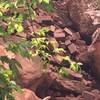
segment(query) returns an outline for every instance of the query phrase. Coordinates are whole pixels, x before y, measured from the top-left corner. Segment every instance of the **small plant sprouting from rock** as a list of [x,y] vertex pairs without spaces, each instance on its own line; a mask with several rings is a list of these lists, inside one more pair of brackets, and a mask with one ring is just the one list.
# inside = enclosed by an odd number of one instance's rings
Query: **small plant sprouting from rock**
[[55,53],[65,52],[63,48],[56,48],[52,51]]
[[[61,57],[61,61],[64,60],[64,61],[68,61],[70,65],[69,68],[74,71],[77,72],[81,72],[81,65],[84,65],[82,63],[73,61],[70,57],[71,56],[66,56],[64,57],[65,56]],[[67,77],[69,73],[68,72],[66,69],[66,67],[61,67],[58,72],[62,77]]]
[[68,75],[68,73],[65,67],[61,67],[58,73],[63,77],[67,77]]
[[71,62],[70,69],[71,69],[76,72],[80,72],[81,71],[81,67],[79,67],[83,64],[79,62],[78,63],[76,62]]
[[71,69],[76,72],[80,72],[81,71],[81,67],[79,66],[84,65],[82,63],[73,61],[74,60],[71,60],[70,56],[67,56],[63,57],[63,60],[68,61],[70,64],[70,69]]
[[[43,28],[38,32],[33,34],[40,36],[38,37],[40,38],[32,38],[31,43],[32,43],[32,47],[30,48],[33,48],[34,53],[33,51],[33,56],[39,55],[41,57],[45,64],[48,63],[49,63],[49,57],[51,56],[49,52],[49,47],[48,49],[49,42],[46,37],[45,38],[47,31],[48,33],[48,29],[47,28]],[[45,37],[42,37],[43,36]]]

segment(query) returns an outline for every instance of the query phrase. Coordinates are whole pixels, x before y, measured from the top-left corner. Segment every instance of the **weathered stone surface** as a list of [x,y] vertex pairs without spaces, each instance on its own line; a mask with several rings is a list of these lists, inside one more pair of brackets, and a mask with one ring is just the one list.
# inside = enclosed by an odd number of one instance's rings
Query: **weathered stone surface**
[[17,35],[23,38],[26,38],[27,36],[28,35],[24,32],[16,33],[19,34]]
[[96,75],[96,79],[98,77],[100,80],[100,65],[99,67],[100,63],[100,29],[97,29],[95,33],[94,31],[93,38],[93,40],[91,45],[90,45],[88,49],[89,55],[88,59],[89,58],[90,58],[90,62],[88,63],[91,63],[92,68],[92,72],[93,70],[95,77]]
[[62,41],[64,41],[65,37],[65,33],[61,30],[59,29],[54,32],[54,36],[57,40]]
[[67,71],[69,75],[67,76],[71,79],[76,80],[82,80],[83,76],[82,74],[81,76],[81,74],[71,70],[71,69],[66,68]]
[[97,93],[93,92],[95,93],[92,92],[84,91],[82,95],[82,96],[84,99],[82,100],[90,100],[88,99],[93,100],[100,100],[100,93]]
[[55,32],[56,28],[54,25],[51,25],[50,27],[50,31]]
[[75,32],[75,34],[74,32],[72,36],[73,40],[77,40],[81,39],[79,32]]
[[[92,20],[93,20],[93,24],[96,25],[100,25],[100,10],[95,10],[91,8],[89,9],[85,12],[85,13],[89,14]],[[99,0],[99,2],[100,2],[100,1]]]
[[46,66],[43,66],[42,62],[39,56],[35,57],[32,61],[26,58],[24,58],[18,55],[15,56],[17,57],[15,57],[18,62],[19,60],[19,62],[22,66],[21,70],[20,68],[19,70],[20,76],[17,81],[18,84],[25,88],[29,88],[36,92],[39,96],[40,97],[44,97],[45,93],[45,92],[49,87],[55,78],[52,76],[51,78],[51,72],[49,70],[50,65],[48,65],[48,69],[46,70],[43,68]]
[[36,94],[32,91],[28,89],[22,89],[23,92],[21,93],[15,93],[15,99],[18,100],[42,100],[40,98],[36,96]]
[[[51,86],[52,86],[53,89],[61,92],[62,91],[64,91],[64,93],[72,93],[73,94],[74,93],[79,94],[83,92],[84,90],[88,90],[89,88],[86,87],[83,83],[83,82],[77,80],[73,80],[69,78],[62,78],[60,77],[55,74],[54,73],[54,77],[56,75],[56,79],[54,81]],[[78,76],[74,76],[74,75],[71,77],[77,77],[78,79]],[[80,75],[79,77],[81,77]],[[70,75],[71,75],[71,74],[70,73]]]
[[96,27],[92,24],[92,20],[89,15],[88,15],[84,13],[88,8],[88,3],[84,0],[73,0],[75,1],[71,0],[70,0],[68,4],[70,6],[68,7],[71,19],[79,26],[79,29],[80,33],[85,33],[86,35],[86,33],[90,34],[94,32],[95,28]]
[[[38,57],[37,56],[34,60],[33,58],[33,62],[30,60],[26,58],[21,57],[23,56],[17,55],[16,54],[15,58],[22,66],[21,70],[20,68],[19,70],[20,76],[18,80],[18,83],[23,87],[28,87],[32,84],[33,84],[34,81],[34,90],[36,87],[35,86],[39,84],[40,84],[42,80],[43,70],[43,65],[41,63],[41,59]],[[39,80],[39,83],[38,82]]]
[[[37,95],[42,98],[45,98],[45,97],[47,93],[47,91],[50,87],[56,78],[56,77],[51,70],[48,69],[44,72],[46,72],[44,76],[44,79],[41,79],[44,81],[40,82],[42,83],[38,85],[36,91]],[[32,89],[33,91],[34,88],[34,83]],[[44,100],[45,100],[46,99],[44,99]]]
[[[95,31],[96,27],[93,25],[93,21],[90,16],[90,15],[85,13],[85,12],[88,8],[88,4],[92,1],[86,0],[64,0],[63,2],[59,0],[55,3],[55,8],[58,10],[56,10],[58,15],[63,19],[63,23],[67,23],[66,24],[68,27],[68,22],[72,22],[74,25],[75,27],[76,25],[76,31],[77,29],[80,33],[84,34],[82,33],[87,34],[91,34]],[[72,26],[71,24],[70,26]]]
[[82,83],[78,81],[74,80],[67,79],[63,79],[57,78],[53,84],[53,88],[58,90],[59,91],[64,91],[70,93],[74,93],[78,94],[79,93],[83,93],[81,92],[87,89],[85,85]]
[[72,36],[73,34],[73,32],[69,29],[66,27],[65,26],[64,30],[66,33]]
[[42,24],[40,23],[48,25],[52,24],[52,20],[51,16],[47,15],[41,15],[43,16],[39,16],[35,19],[37,23]]
[[92,59],[91,60],[93,61],[91,61],[93,72],[95,73],[96,77],[98,77],[100,80],[100,41],[99,41],[95,43],[94,46],[95,50],[92,54]]
[[65,49],[66,49],[66,46],[64,42],[59,41],[59,47]]
[[66,40],[65,43],[66,47],[67,46],[71,44],[71,41],[70,40]]
[[68,48],[71,54],[76,53],[74,52],[78,52],[77,51],[76,45],[72,43],[72,44],[69,45]]
[[84,79],[82,80],[85,85],[87,86],[91,86],[92,85],[92,81],[86,80]]
[[94,94],[87,91],[85,91],[84,90],[83,95],[84,100],[90,100],[88,99],[92,100],[95,100],[95,95]]

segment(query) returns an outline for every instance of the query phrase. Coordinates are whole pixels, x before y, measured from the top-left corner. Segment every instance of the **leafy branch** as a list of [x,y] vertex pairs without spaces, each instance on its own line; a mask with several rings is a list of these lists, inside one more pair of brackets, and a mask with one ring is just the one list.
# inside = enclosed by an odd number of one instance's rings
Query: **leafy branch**
[[[10,100],[14,100],[14,91],[22,92],[21,91],[21,90],[20,86],[17,85],[15,81],[13,81],[15,77],[16,78],[18,74],[18,72],[17,68],[22,66],[14,59],[10,59],[6,56],[0,56],[0,60],[2,63],[1,65],[0,63],[0,100],[6,100],[4,99]],[[5,68],[2,64],[3,64],[6,63],[10,66],[8,67],[10,68],[6,69]]]

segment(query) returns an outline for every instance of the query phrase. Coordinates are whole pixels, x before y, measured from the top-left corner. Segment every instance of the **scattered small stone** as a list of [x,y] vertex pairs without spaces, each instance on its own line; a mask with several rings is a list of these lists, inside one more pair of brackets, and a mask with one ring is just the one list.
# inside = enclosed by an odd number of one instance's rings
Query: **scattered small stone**
[[75,34],[74,32],[72,36],[73,40],[77,40],[81,39],[79,32],[76,32]]
[[51,25],[50,27],[50,31],[55,32],[56,28],[54,25]]
[[55,38],[59,40],[64,40],[65,38],[65,33],[60,29],[57,30],[53,33]]
[[66,40],[65,43],[66,47],[67,46],[71,44],[71,41],[70,40]]
[[69,29],[66,27],[65,26],[64,30],[66,33],[72,36],[73,34],[73,32]]
[[77,51],[76,45],[72,43],[72,44],[69,45],[68,48],[71,54],[76,53],[74,52],[78,52]]
[[61,29],[57,29],[56,31],[55,29],[55,33],[62,33],[64,31]]
[[65,43],[60,41],[59,43],[59,47],[65,49],[66,49],[66,47]]
[[49,25],[47,24],[52,23],[52,19],[51,16],[46,16],[48,15],[44,16],[39,16],[34,20],[38,23],[41,24],[41,23],[45,24]]

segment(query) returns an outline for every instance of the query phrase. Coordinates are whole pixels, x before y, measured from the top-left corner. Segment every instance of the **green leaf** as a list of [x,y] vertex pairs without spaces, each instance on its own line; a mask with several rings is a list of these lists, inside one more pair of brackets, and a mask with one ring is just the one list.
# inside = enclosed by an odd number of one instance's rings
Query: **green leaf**
[[64,52],[65,52],[63,48],[55,48],[53,52],[57,53]]
[[9,76],[7,77],[11,77],[13,75],[12,71],[8,69],[7,71],[6,69],[4,73],[7,75]]
[[14,42],[9,42],[8,45],[7,50],[9,50],[15,53],[17,53],[21,54],[21,56],[25,57],[30,58],[31,56],[28,49],[29,48],[31,47],[31,43],[29,41],[25,40],[20,40],[22,41]]
[[4,16],[3,15],[2,11],[1,13],[0,11],[0,17]]
[[79,64],[75,62],[72,62],[70,66],[71,69],[76,72],[80,72],[81,70],[81,68]]
[[[18,62],[14,59],[10,59],[6,56],[0,56],[0,60],[2,63],[6,63],[10,65],[9,66],[12,71],[14,76],[17,77],[18,73],[19,75],[18,68],[19,67],[21,67],[20,63]],[[9,74],[11,74],[8,70],[5,74],[11,75]],[[9,72],[9,73],[8,74],[8,72]]]
[[16,0],[15,5],[16,8],[22,5],[25,5],[26,1],[27,0]]
[[48,31],[49,31],[48,28],[44,27],[42,29],[41,28],[37,34],[41,36],[45,36]]
[[66,77],[68,76],[68,72],[67,72],[66,68],[62,67],[61,69],[60,67],[59,73],[61,76]]
[[14,33],[15,27],[14,28],[14,23],[9,23],[7,30],[7,31],[9,34]]
[[23,28],[22,24],[15,24],[15,28],[17,32],[23,32],[24,28]]
[[50,0],[43,0],[44,3],[49,4],[50,2]]
[[23,22],[23,20],[24,14],[19,14],[18,18],[17,16],[17,21],[19,22]]
[[70,56],[66,56],[62,58],[64,59],[63,60],[69,61],[71,64],[71,60]]

